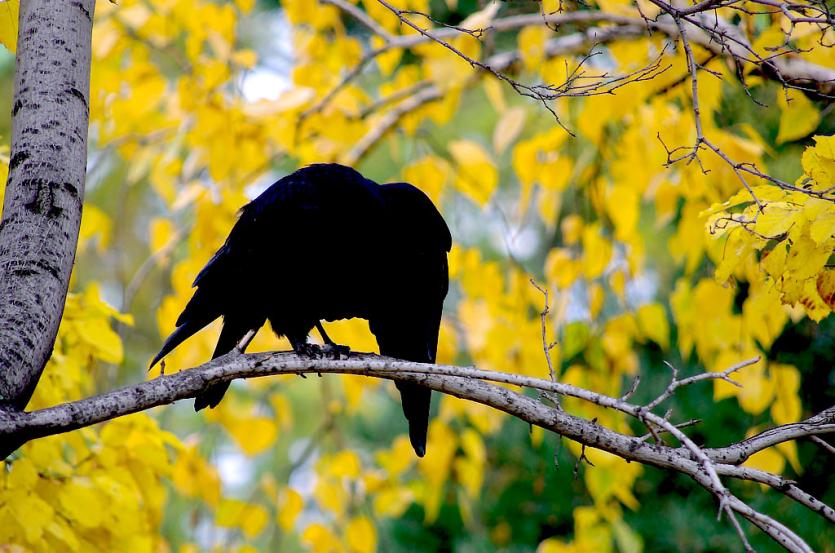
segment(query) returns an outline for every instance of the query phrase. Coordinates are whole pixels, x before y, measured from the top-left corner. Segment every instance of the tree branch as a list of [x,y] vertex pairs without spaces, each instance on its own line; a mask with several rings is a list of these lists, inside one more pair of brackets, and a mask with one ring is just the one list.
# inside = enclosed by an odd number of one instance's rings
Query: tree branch
[[[776,57],[766,60],[753,58],[751,47],[741,33],[720,17],[703,12],[715,8],[712,1],[701,2],[702,7],[697,10],[677,10],[661,0],[655,0],[655,4],[665,11],[665,16],[655,20],[614,14],[601,11],[580,11],[549,14],[525,14],[494,19],[480,34],[484,36],[489,32],[503,32],[515,30],[525,27],[545,24],[554,29],[562,25],[606,23],[621,26],[642,28],[644,36],[648,29],[666,34],[672,38],[678,38],[679,31],[671,15],[677,12],[687,23],[704,31],[691,37],[691,42],[724,57],[734,59],[743,63],[753,63],[760,65],[767,61],[778,71],[764,70],[761,76],[783,83],[792,83],[814,89],[823,94],[832,94],[835,89],[835,70],[794,57]],[[409,48],[440,39],[445,40],[459,36],[462,32],[452,26],[428,31],[424,34],[398,36],[393,38],[375,52],[374,56],[395,48]],[[321,0],[322,2],[342,7],[340,2]],[[354,17],[352,12],[345,11]]]
[[81,216],[86,168],[92,21],[95,0],[82,0],[68,3],[61,0],[29,0],[20,4],[17,60],[12,115],[13,128],[8,179],[0,231],[0,410],[24,409],[51,354],[63,310],[76,248]]
[[[434,390],[494,407],[524,421],[547,429],[587,446],[603,450],[625,459],[687,474],[719,499],[721,509],[730,515],[740,514],[791,551],[809,551],[808,545],[792,531],[772,518],[756,511],[729,492],[718,478],[724,476],[765,483],[828,519],[835,517],[832,509],[780,476],[735,465],[754,453],[781,442],[835,432],[835,406],[802,422],[780,426],[738,443],[715,449],[700,449],[673,423],[642,406],[559,382],[466,367],[414,363],[368,354],[351,354],[348,359],[334,360],[311,359],[290,353],[264,353],[244,355],[233,352],[192,369],[182,371],[97,396],[28,413],[0,413],[0,451],[5,454],[28,440],[69,431],[179,400],[193,397],[217,382],[282,374],[327,373],[351,374],[420,383]],[[533,398],[485,381],[515,385],[578,398],[603,407],[615,409],[662,428],[682,443],[681,448],[649,443],[641,438],[612,431],[593,420],[587,420],[548,406]],[[671,382],[675,388],[711,379],[699,376]],[[716,373],[704,373],[723,380],[732,370]]]
[[[438,85],[417,83],[421,85],[412,95],[395,106],[381,118],[379,122],[340,160],[350,165],[360,162],[371,149],[378,142],[390,131],[395,128],[399,121],[405,116],[426,104],[443,98],[443,92]],[[585,31],[549,40],[545,46],[546,55],[550,57],[579,53],[595,44],[608,42],[621,38],[640,35],[645,30],[637,26],[621,27],[590,28]],[[521,53],[517,50],[495,54],[484,62],[495,71],[504,71],[520,61]],[[300,121],[309,114],[323,109],[337,90],[350,81],[343,79],[337,87],[329,93],[313,107],[300,115]],[[371,110],[371,105],[362,112],[361,117],[367,117]],[[385,102],[379,101],[373,105],[377,107],[388,103],[388,98]],[[359,65],[366,63],[361,61]]]

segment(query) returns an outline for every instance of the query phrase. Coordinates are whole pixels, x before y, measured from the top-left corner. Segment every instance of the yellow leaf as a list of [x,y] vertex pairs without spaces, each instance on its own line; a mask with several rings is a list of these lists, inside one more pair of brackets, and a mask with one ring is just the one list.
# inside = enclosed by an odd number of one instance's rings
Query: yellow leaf
[[635,188],[627,184],[618,184],[611,189],[605,196],[605,200],[607,212],[615,227],[615,235],[618,240],[625,241],[629,240],[635,231],[639,216],[640,198],[639,191]]
[[109,244],[112,227],[112,222],[109,216],[101,210],[93,205],[88,204],[83,207],[81,226],[79,232],[79,249],[84,249],[89,241],[98,236],[98,241],[96,249],[99,253],[103,252]]
[[376,551],[377,543],[377,536],[375,528],[367,517],[363,516],[359,516],[350,520],[346,529],[346,535],[348,546],[353,553],[372,553]]
[[[435,84],[451,98],[449,92],[460,88],[471,78],[473,69],[471,65],[460,56],[443,47],[435,44],[427,45],[422,62],[426,73]],[[479,59],[481,55],[482,43],[470,35],[459,35],[456,39],[451,39],[449,43],[471,59]],[[420,47],[415,50],[421,51]]]
[[[743,358],[738,354],[729,350],[724,350],[719,354],[714,362],[713,366],[710,370],[713,372],[721,372],[739,362]],[[716,379],[714,382],[714,401],[718,401],[730,397],[734,397],[738,395],[740,388],[722,380]],[[749,370],[749,366],[741,370],[744,371]],[[738,381],[735,375],[731,378]]]
[[602,236],[602,230],[599,223],[595,223],[586,227],[583,232],[583,255],[581,261],[584,275],[588,278],[594,278],[600,276],[606,268],[612,255],[613,248],[611,242]]
[[803,472],[803,468],[800,463],[797,451],[797,441],[789,441],[787,442],[782,442],[776,445],[777,450],[787,459],[796,473],[799,474]]
[[814,136],[816,145],[805,149],[802,156],[801,161],[805,173],[795,184],[800,187],[809,186],[815,190],[825,190],[830,188],[835,180],[835,136]]
[[820,297],[830,310],[835,311],[835,270],[830,269],[819,272],[816,282],[816,287]]
[[781,114],[778,135],[776,140],[778,144],[803,138],[813,132],[817,127],[820,121],[820,113],[811,101],[801,92],[792,88],[787,88],[777,93],[777,103]]
[[753,455],[743,463],[743,466],[754,468],[777,474],[781,474],[785,466],[785,458],[778,452],[776,448],[769,448],[758,452]]
[[764,253],[760,263],[762,267],[773,279],[778,280],[783,273],[784,272],[787,258],[787,246],[786,241],[781,241],[771,250]]
[[808,279],[803,281],[800,293],[797,299],[804,309],[808,317],[817,322],[819,322],[831,312],[831,308],[825,303],[818,290],[817,286],[816,279]]
[[234,0],[239,9],[244,13],[249,13],[253,8],[255,6],[256,0]]
[[[397,67],[403,54],[403,50],[399,48],[393,48],[386,51],[384,51],[376,57],[376,61],[381,73],[385,76],[391,75]],[[371,42],[372,47],[376,49],[381,47],[386,44],[386,40],[376,35],[372,37]]]
[[774,386],[776,398],[771,407],[772,419],[778,424],[786,424],[799,422],[802,410],[800,399],[798,395],[801,380],[799,371],[795,366],[770,363],[769,370]]
[[318,504],[323,508],[333,513],[337,519],[342,519],[347,509],[349,499],[347,491],[341,482],[335,482],[329,479],[319,478],[316,483],[314,490],[314,496]]
[[83,321],[79,321],[77,325],[77,330],[82,339],[90,345],[95,348],[98,357],[103,361],[116,364],[121,362],[123,358],[123,347],[121,339],[117,333],[112,330],[106,319],[98,318]]
[[611,273],[608,280],[610,286],[620,300],[624,302],[625,298],[626,276],[625,272],[621,270],[618,270]]
[[555,283],[557,287],[564,289],[570,287],[579,275],[581,267],[579,262],[573,258],[570,251],[565,248],[554,248],[549,253],[546,259],[545,268],[545,273],[549,282]]
[[762,213],[758,215],[756,223],[754,227],[757,233],[766,237],[773,238],[777,237],[785,233],[796,221],[798,213],[796,209],[786,202],[777,202],[766,205]]
[[631,528],[622,520],[619,519],[612,522],[613,537],[618,546],[618,551],[622,553],[641,553],[643,550],[643,541],[640,535]]
[[339,539],[327,528],[323,524],[314,523],[305,528],[301,536],[302,542],[309,546],[312,553],[339,553],[345,550]]
[[551,30],[544,25],[534,25],[522,29],[518,35],[518,45],[525,69],[529,71],[536,70],[540,67],[545,58],[545,43]]
[[829,209],[820,213],[812,222],[809,229],[811,238],[813,239],[818,246],[820,246],[826,241],[835,236],[835,210]]
[[486,457],[486,449],[481,435],[473,429],[469,428],[462,434],[461,446],[465,453],[465,457],[456,459],[456,473],[460,482],[470,497],[474,499],[479,496],[484,476],[484,472]]
[[285,395],[280,393],[275,393],[270,396],[269,401],[273,408],[274,418],[278,427],[283,430],[287,430],[292,426],[293,420],[293,414],[291,404]]
[[668,321],[663,306],[657,303],[642,305],[637,312],[637,317],[638,325],[643,335],[652,340],[659,345],[665,350],[669,348],[669,340],[670,330]]
[[413,500],[413,495],[409,489],[401,486],[386,487],[373,495],[373,508],[376,516],[381,517],[400,518]]
[[735,379],[739,382],[742,387],[738,389],[737,394],[738,400],[741,408],[748,413],[756,415],[760,413],[771,404],[775,393],[775,387],[773,381],[766,377],[764,365],[761,361],[752,366],[746,367],[735,374]]
[[239,524],[242,513],[245,507],[245,503],[242,501],[234,499],[224,499],[219,505],[215,513],[215,521],[219,526],[228,527],[235,527]]
[[603,288],[599,283],[595,283],[590,286],[588,291],[589,299],[589,309],[590,315],[593,320],[597,318],[603,306],[605,297]]
[[359,477],[361,465],[359,457],[356,452],[348,450],[344,450],[334,454],[323,457],[317,465],[318,472],[324,476],[328,476],[334,478],[355,478]]
[[177,491],[188,497],[201,497],[210,505],[216,505],[220,497],[220,480],[214,467],[201,458],[195,446],[183,448],[177,457],[171,478]]
[[[15,500],[11,507],[12,514],[22,529],[28,541],[37,543],[42,538],[43,532],[49,525],[54,516],[53,508],[45,501],[35,494],[27,494],[21,496]],[[9,551],[15,551],[14,546]],[[23,547],[19,551],[24,551]]]
[[569,245],[577,243],[581,237],[584,224],[582,217],[576,214],[572,214],[563,218],[560,224],[560,228],[562,233],[562,240],[564,244]]
[[548,253],[548,257],[545,260],[545,275],[548,279],[548,282],[552,282],[556,284],[558,288],[567,288],[572,285],[580,274],[580,263],[572,257],[571,252],[566,248],[555,248]]
[[409,164],[403,170],[403,175],[404,181],[409,182],[416,186],[426,193],[433,201],[436,205],[439,203],[441,194],[446,184],[449,182],[452,171],[448,162],[443,159],[433,155],[428,155],[415,162]]
[[18,35],[19,0],[11,0],[0,2],[0,43],[13,53],[16,51],[17,33]]
[[257,61],[257,54],[254,50],[247,49],[235,51],[232,57],[232,61],[238,65],[245,68],[250,69],[256,65]]
[[575,542],[579,551],[592,551],[602,553],[610,553],[612,550],[612,539],[611,530],[604,520],[602,520],[600,510],[596,507],[576,507],[573,512],[575,529]]
[[156,217],[151,221],[150,230],[150,248],[152,254],[156,254],[168,245],[175,235],[176,231],[173,223],[168,219],[160,217]]
[[520,106],[506,110],[496,125],[493,136],[493,146],[497,154],[502,154],[511,143],[515,141],[518,136],[523,129],[525,124],[526,114],[525,110]]
[[93,527],[98,526],[103,522],[107,509],[107,503],[101,492],[97,489],[86,479],[79,479],[71,482],[61,489],[57,498],[64,515],[84,527]]
[[442,420],[436,419],[430,422],[429,431],[429,441],[432,445],[430,452],[423,458],[418,461],[418,469],[427,481],[426,494],[423,500],[426,522],[433,522],[437,517],[445,494],[444,489],[444,484],[449,474],[455,452],[457,448],[457,436],[449,426]]
[[263,507],[259,505],[248,505],[244,513],[241,525],[244,534],[247,538],[252,539],[259,535],[267,524],[269,518],[267,510]]
[[277,429],[274,421],[270,418],[259,416],[244,417],[230,421],[224,421],[224,425],[236,443],[246,455],[251,456],[257,455],[265,450],[273,444],[277,436]]
[[456,162],[456,175],[455,186],[463,193],[468,196],[481,206],[485,206],[492,196],[498,184],[498,173],[494,163],[484,149],[477,143],[467,140],[460,140],[449,143],[449,150]]
[[251,539],[256,537],[264,528],[268,520],[268,515],[266,509],[259,505],[252,504],[236,499],[223,499],[220,503],[215,513],[216,524],[219,526],[231,528],[240,527],[246,537]]
[[395,439],[390,450],[383,450],[376,453],[376,459],[378,464],[387,472],[389,477],[396,479],[413,465],[415,461],[411,446],[407,437],[401,435]]
[[507,109],[507,105],[503,95],[501,82],[491,76],[488,76],[483,79],[484,90],[487,97],[496,112],[501,113]]
[[300,494],[290,487],[284,489],[280,495],[278,502],[278,506],[276,519],[280,527],[286,532],[292,531],[296,520],[303,507],[303,500]]

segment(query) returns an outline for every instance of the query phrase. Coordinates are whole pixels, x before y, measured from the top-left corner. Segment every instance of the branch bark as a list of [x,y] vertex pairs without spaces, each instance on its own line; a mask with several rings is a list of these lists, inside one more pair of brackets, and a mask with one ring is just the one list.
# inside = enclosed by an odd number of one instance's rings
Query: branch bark
[[[828,520],[835,522],[835,511],[782,476],[737,465],[752,454],[782,442],[835,432],[835,406],[801,422],[777,427],[737,443],[715,449],[699,448],[672,423],[643,406],[559,382],[466,367],[414,363],[368,354],[352,354],[348,359],[336,360],[311,359],[290,353],[264,353],[244,355],[233,352],[197,367],[93,397],[32,412],[0,412],[0,455],[4,456],[26,441],[73,430],[182,399],[192,398],[214,383],[280,374],[339,373],[414,382],[460,398],[484,404],[588,446],[606,451],[625,459],[685,474],[717,497],[721,508],[734,521],[734,513],[744,517],[791,551],[810,551],[808,545],[789,528],[769,516],[758,512],[729,492],[719,478],[723,476],[762,483],[784,494]],[[675,447],[616,432],[597,423],[548,406],[538,400],[486,381],[515,385],[573,397],[628,414],[647,425],[651,424],[673,435],[683,445]],[[711,373],[678,381],[674,374],[670,390],[714,378],[725,379],[730,370],[720,373]]]
[[12,136],[9,172],[0,227],[0,410],[23,409],[28,402],[51,354],[63,310],[76,248],[81,216],[86,166],[92,23],[95,0],[26,0],[20,6],[17,60],[12,117]]

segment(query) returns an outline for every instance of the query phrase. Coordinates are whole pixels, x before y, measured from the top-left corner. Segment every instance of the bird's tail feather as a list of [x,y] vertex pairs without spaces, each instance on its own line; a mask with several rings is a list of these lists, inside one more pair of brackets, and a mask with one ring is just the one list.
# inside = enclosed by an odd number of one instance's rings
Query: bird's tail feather
[[[243,324],[233,319],[228,319],[224,321],[224,325],[212,357],[213,359],[221,356],[231,351],[246,334],[250,329],[251,325]],[[207,407],[213,408],[217,406],[222,399],[230,384],[229,382],[222,382],[211,385],[195,397],[194,410],[198,411]]]
[[199,411],[207,407],[212,408],[216,407],[222,399],[229,387],[230,383],[228,382],[221,382],[223,383],[213,384],[204,391],[195,397],[194,408],[195,411]]
[[205,319],[187,320],[178,326],[168,337],[160,350],[150,363],[149,370],[155,366],[161,359],[185,340],[200,330],[218,317],[215,316],[210,319]]
[[426,451],[428,424],[430,410],[431,390],[421,385],[408,382],[396,382],[396,386],[400,392],[403,411],[408,421],[410,441],[418,457],[423,457]]

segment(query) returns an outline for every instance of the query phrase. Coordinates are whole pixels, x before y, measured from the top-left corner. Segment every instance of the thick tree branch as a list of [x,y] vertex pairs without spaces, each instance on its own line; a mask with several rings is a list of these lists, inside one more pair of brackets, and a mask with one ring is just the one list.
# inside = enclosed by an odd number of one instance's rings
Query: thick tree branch
[[0,409],[23,409],[29,400],[51,353],[62,314],[75,253],[81,216],[86,168],[91,35],[94,0],[67,2],[60,0],[29,0],[20,4],[18,47],[12,117],[11,153],[0,232]]
[[[804,421],[771,429],[751,438],[722,448],[706,449],[698,447],[675,425],[645,407],[559,382],[465,367],[413,363],[367,354],[354,354],[344,360],[320,360],[297,356],[292,353],[265,353],[246,355],[231,353],[197,367],[90,398],[28,413],[0,413],[0,449],[4,455],[25,441],[72,430],[194,396],[215,382],[280,374],[339,373],[417,382],[436,390],[493,407],[531,424],[537,425],[588,446],[610,452],[625,459],[687,474],[719,499],[721,511],[743,516],[792,551],[809,551],[808,546],[792,531],[772,518],[756,511],[729,492],[718,478],[723,476],[758,482],[768,485],[830,520],[835,519],[832,509],[781,476],[736,465],[754,453],[779,443],[808,436],[835,433],[835,406]],[[603,407],[615,409],[663,429],[682,443],[681,447],[672,447],[613,431],[597,423],[548,406],[533,398],[485,381],[500,382],[578,398]],[[672,381],[668,387],[673,389],[710,379],[725,379],[740,366],[727,371]]]

